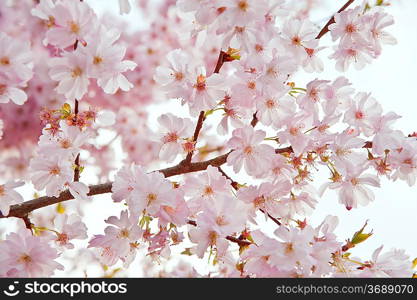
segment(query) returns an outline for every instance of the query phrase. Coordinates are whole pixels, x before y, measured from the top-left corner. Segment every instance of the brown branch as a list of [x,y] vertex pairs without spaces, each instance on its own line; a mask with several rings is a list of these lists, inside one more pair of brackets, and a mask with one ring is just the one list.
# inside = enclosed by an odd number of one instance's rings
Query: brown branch
[[183,164],[188,165],[191,163],[193,152],[194,154],[194,149],[198,139],[199,135],[200,132],[203,126],[203,123],[205,119],[205,111],[201,111],[199,115],[199,116],[196,127],[194,133],[192,142],[194,143],[193,148],[187,155],[184,161],[183,160]]
[[227,53],[221,50],[219,54],[219,55],[214,72],[212,73],[219,73],[225,61],[225,55],[227,55]]
[[[316,39],[320,39],[323,36],[328,32],[329,32],[329,26],[335,22],[334,16],[333,15],[330,19],[321,30],[317,36]],[[355,0],[348,0],[338,11],[337,13],[339,13],[347,9]]]
[[[66,190],[61,193],[59,197],[50,197],[46,196],[27,201],[20,204],[12,205],[8,216],[3,216],[0,212],[0,218],[16,217],[20,218],[24,218],[31,212],[35,210],[69,200],[74,199],[69,190]],[[219,167],[226,163],[228,155],[232,152],[231,151],[227,153],[206,161],[192,163],[189,165],[179,164],[175,166],[163,169],[157,170],[163,174],[166,178],[178,175],[206,170],[208,166]],[[90,191],[87,195],[92,196],[100,194],[111,193],[112,186],[112,182],[107,182],[107,183],[89,186]],[[278,154],[286,152],[289,153],[293,152],[291,146],[277,149],[274,151]],[[372,148],[372,142],[367,141],[363,147],[364,148]]]
[[250,123],[252,127],[255,127],[257,124],[258,122],[257,113],[256,111],[253,115],[253,117],[251,123]]
[[[74,175],[74,182],[78,182],[80,178],[80,154],[77,154],[74,164],[75,164]],[[74,117],[75,123],[76,125],[77,123],[78,116],[79,110],[79,103],[77,99],[75,99]]]
[[[205,111],[201,111],[198,119],[194,133],[192,142],[194,143],[194,148],[197,142],[201,129],[202,129],[205,118]],[[215,69],[213,73],[219,73],[224,63],[224,62],[228,61],[228,54],[225,52],[221,50],[217,61]],[[182,162],[183,165],[190,165],[194,151],[194,149],[193,149],[188,153],[186,157]]]

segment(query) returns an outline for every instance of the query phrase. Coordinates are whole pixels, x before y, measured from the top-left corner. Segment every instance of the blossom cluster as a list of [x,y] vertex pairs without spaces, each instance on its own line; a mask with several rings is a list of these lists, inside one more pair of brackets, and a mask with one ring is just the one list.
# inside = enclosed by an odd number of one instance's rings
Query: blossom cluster
[[[404,250],[377,248],[370,259],[354,256],[354,247],[370,238],[373,233],[365,233],[365,226],[350,238],[337,236],[338,217],[329,215],[318,225],[312,224],[311,217],[326,190],[336,190],[339,203],[349,211],[376,201],[373,189],[381,187],[381,179],[402,180],[412,187],[417,179],[417,134],[407,134],[393,126],[400,117],[393,112],[386,112],[370,93],[358,91],[343,74],[336,78],[322,78],[321,72],[330,67],[345,73],[352,63],[359,70],[379,56],[385,44],[395,44],[395,39],[386,30],[394,21],[380,5],[361,5],[338,12],[322,30],[308,15],[314,8],[314,1],[257,0],[221,0],[135,1],[150,23],[147,28],[128,33],[120,19],[108,16],[100,19],[86,1],[66,0],[23,0],[10,6],[0,5],[8,19],[0,36],[0,102],[25,103],[18,111],[12,103],[0,107],[0,148],[5,154],[0,161],[6,180],[0,187],[0,217],[20,216],[15,232],[8,232],[0,244],[0,276],[28,277],[51,276],[63,270],[63,261],[68,260],[76,270],[87,273],[89,267],[97,264],[107,277],[126,270],[139,260],[145,276],[203,277],[410,277],[414,274],[412,259]],[[111,192],[112,205],[120,209],[104,219],[104,233],[89,232],[84,208],[93,196]],[[47,199],[76,199],[17,216],[16,205],[24,201],[17,189],[29,181]],[[155,265],[172,261],[179,262],[173,271],[154,271]],[[209,263],[205,271],[200,271],[185,260],[190,257]],[[135,6],[127,0],[119,0],[120,14],[127,14]],[[12,27],[18,17],[27,17],[31,26]],[[97,186],[83,173],[84,169],[97,172]],[[186,112],[183,116],[174,109],[164,110],[166,104],[182,106]],[[303,82],[296,78],[299,73],[313,74],[314,80]],[[325,47],[322,37],[328,32],[333,47]],[[103,142],[109,130],[115,138]],[[326,58],[327,48],[335,52]],[[323,179],[322,172],[328,172],[328,179]]]

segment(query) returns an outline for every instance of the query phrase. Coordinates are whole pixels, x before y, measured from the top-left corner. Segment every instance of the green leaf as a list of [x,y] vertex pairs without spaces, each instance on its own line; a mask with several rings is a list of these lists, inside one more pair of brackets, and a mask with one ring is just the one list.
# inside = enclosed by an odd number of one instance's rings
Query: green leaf
[[365,233],[363,232],[366,226],[367,226],[367,221],[362,228],[353,235],[351,242],[352,244],[356,245],[363,242],[369,238],[369,237],[373,235],[373,232]]

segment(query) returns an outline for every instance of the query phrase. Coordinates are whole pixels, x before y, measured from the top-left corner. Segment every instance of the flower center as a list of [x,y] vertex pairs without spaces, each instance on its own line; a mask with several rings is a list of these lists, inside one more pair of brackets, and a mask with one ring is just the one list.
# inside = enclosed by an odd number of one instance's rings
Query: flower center
[[206,89],[206,77],[203,75],[199,75],[197,78],[197,84],[196,82],[195,87],[198,91],[202,91]]
[[239,1],[238,4],[238,8],[243,11],[246,12],[248,10],[249,6],[247,2],[248,1]]
[[60,173],[60,168],[57,166],[55,166],[51,168],[49,172],[51,175],[59,175]]
[[250,146],[246,146],[244,149],[244,153],[249,155],[253,153],[253,148]]
[[7,86],[3,84],[0,84],[0,95],[2,95],[6,92]]
[[74,22],[70,22],[69,27],[71,32],[75,34],[78,34],[80,30],[80,28],[78,24]]
[[2,57],[0,60],[0,64],[5,66],[10,65],[10,59],[7,57]]
[[121,238],[128,238],[129,236],[129,231],[126,229],[122,229],[119,233],[118,237]]
[[247,87],[250,89],[255,89],[256,87],[256,83],[254,81],[250,81],[249,83],[248,81]]
[[5,194],[5,189],[4,185],[0,185],[0,197],[4,196]]
[[164,136],[163,141],[165,143],[175,142],[177,141],[179,137],[178,137],[177,133],[173,132],[172,132],[168,133],[168,134]]
[[289,133],[293,136],[294,136],[298,135],[299,131],[299,128],[295,127],[291,127],[293,128],[290,128]]
[[32,260],[32,259],[28,254],[24,253],[26,254],[22,254],[18,260],[18,261],[22,263],[27,264],[33,261]]
[[274,108],[275,107],[275,103],[273,99],[268,99],[266,102],[266,107],[270,109]]
[[258,207],[263,206],[264,202],[265,204],[265,198],[263,196],[259,196],[254,199],[254,203],[255,207]]
[[255,51],[258,52],[258,53],[263,51],[264,49],[262,45],[258,44],[256,44],[255,47]]
[[83,72],[81,68],[79,67],[77,67],[73,69],[71,75],[73,78],[81,76]]
[[301,41],[300,37],[296,36],[295,35],[292,39],[292,44],[298,46],[302,45],[301,44]]
[[364,113],[360,111],[357,111],[355,114],[355,118],[358,119],[363,119],[364,117]]
[[216,244],[217,237],[217,233],[214,231],[210,231],[208,235],[208,238],[210,242],[210,246],[211,244],[212,246]]
[[356,57],[357,53],[357,51],[353,49],[348,49],[347,51],[347,55],[352,57]]
[[70,148],[71,144],[71,141],[67,139],[62,139],[60,143],[62,148],[66,149]]
[[204,190],[204,195],[210,195],[214,194],[214,192],[211,186],[206,186]]
[[357,178],[353,178],[349,181],[351,181],[352,185],[354,185],[354,186],[358,184],[359,182]]
[[64,245],[68,243],[69,239],[68,235],[64,233],[60,234],[59,234],[56,240],[59,244]]
[[346,32],[352,34],[350,33],[355,33],[357,30],[356,26],[353,24],[347,24],[345,30]]
[[176,72],[174,75],[176,81],[182,81],[184,77],[184,74],[181,72]]
[[216,224],[220,226],[226,226],[228,223],[225,218],[224,216],[218,216],[216,219]]
[[157,195],[153,193],[149,193],[147,197],[148,203],[149,204],[156,200],[157,199]]
[[93,64],[97,65],[101,63],[103,60],[102,58],[98,56],[94,56],[93,60]]
[[294,247],[292,243],[288,242],[290,243],[286,243],[285,250],[285,254],[287,254],[287,255],[292,253],[294,251]]

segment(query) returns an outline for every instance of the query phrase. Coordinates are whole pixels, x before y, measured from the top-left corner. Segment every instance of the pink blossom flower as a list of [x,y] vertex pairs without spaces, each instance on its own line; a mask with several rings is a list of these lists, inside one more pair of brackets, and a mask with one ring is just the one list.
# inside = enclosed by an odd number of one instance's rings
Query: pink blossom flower
[[49,74],[52,79],[60,82],[56,88],[56,91],[61,94],[64,94],[66,98],[73,101],[74,99],[80,100],[87,92],[89,83],[88,70],[88,64],[86,55],[82,53],[82,51],[77,49],[76,51],[64,53],[63,57],[50,59],[51,67]]
[[218,74],[213,74],[207,77],[205,68],[201,68],[201,69],[197,71],[197,75],[195,77],[195,81],[191,83],[192,87],[192,93],[186,101],[189,102],[190,110],[193,115],[197,115],[201,111],[209,110],[214,108],[218,102],[222,99],[224,95],[224,91],[222,87],[224,78]]
[[341,110],[345,110],[348,109],[351,103],[351,96],[354,92],[354,89],[350,87],[350,84],[347,78],[343,77],[338,77],[330,84],[326,86],[323,93],[324,99],[321,103],[322,107],[324,111],[327,115],[335,114]]
[[24,182],[10,181],[4,184],[0,184],[0,211],[3,216],[7,216],[9,213],[10,206],[14,204],[18,204],[23,202],[23,197],[17,192],[14,189],[23,185],[24,185]]
[[27,97],[26,93],[22,90],[20,86],[9,82],[3,81],[4,77],[1,73],[0,75],[0,103],[9,103],[10,99],[11,100],[16,104],[18,105],[22,105],[27,101]]
[[372,260],[368,262],[365,262],[366,267],[364,269],[360,274],[361,277],[396,277],[411,278],[413,274],[412,265],[408,255],[406,255],[404,250],[394,249],[391,250],[382,254],[383,245],[375,250],[372,256]]
[[288,210],[281,200],[289,193],[291,188],[291,184],[289,180],[282,179],[273,184],[268,182],[263,183],[258,187],[253,186],[245,187],[239,189],[237,196],[239,200],[251,205],[251,211],[252,217],[255,217],[255,212],[260,209],[263,210],[266,220],[268,218],[268,214],[274,217],[279,218],[287,214]]
[[135,217],[139,216],[144,210],[151,215],[156,215],[163,205],[170,206],[171,202],[172,188],[173,190],[172,184],[166,179],[165,179],[163,174],[159,172],[154,172],[146,174],[142,171],[137,175],[135,187],[131,198],[128,202],[129,212]]
[[307,216],[311,215],[315,207],[318,202],[313,193],[309,191],[307,192],[304,191],[297,195],[293,193],[288,197],[282,199],[282,204],[286,206],[288,210],[288,216],[293,216],[297,214],[301,216]]
[[93,247],[101,249],[101,259],[106,265],[110,266],[115,264],[120,259],[123,261],[129,258],[130,253],[132,250],[136,250],[137,242],[142,236],[142,232],[137,223],[137,219],[129,215],[127,211],[122,211],[119,219],[115,216],[109,217],[105,222],[111,225],[106,227],[104,235],[95,235],[89,242],[89,248]]
[[61,130],[56,134],[54,136],[49,134],[48,130],[44,130],[44,134],[40,137],[39,144],[39,152],[50,153],[62,153],[63,156],[68,155],[75,157],[80,152],[81,148],[93,135],[90,130],[81,130],[76,126],[72,126],[68,125],[65,121],[61,121],[59,125]]
[[181,10],[185,12],[195,12],[195,17],[197,22],[203,25],[209,24],[213,22],[217,15],[216,8],[213,2],[217,2],[218,1],[206,0],[177,0],[177,7]]
[[358,93],[355,98],[349,110],[345,113],[343,121],[350,125],[355,127],[366,136],[371,136],[374,132],[373,125],[382,114],[382,108],[380,104],[372,97],[368,94],[364,93]]
[[289,19],[284,23],[282,30],[280,41],[287,52],[292,54],[297,61],[299,61],[305,57],[306,52],[305,48],[314,49],[316,45],[315,38],[317,34],[316,30],[313,25],[309,20]]
[[260,80],[263,84],[268,85],[281,84],[287,80],[290,75],[296,71],[297,65],[294,60],[288,57],[278,56],[275,52],[271,61],[264,65],[261,71]]
[[31,160],[30,164],[31,180],[37,190],[46,190],[46,195],[58,197],[61,192],[66,188],[68,188],[73,196],[77,199],[81,200],[85,200],[89,199],[87,195],[89,188],[84,183],[78,182],[73,182],[73,177],[74,171],[70,162],[57,155],[52,155],[48,157],[38,156]]
[[154,77],[155,81],[161,85],[163,90],[167,92],[167,97],[180,98],[187,98],[189,95],[187,83],[186,79],[189,73],[189,55],[185,52],[180,49],[176,49],[168,53],[167,56],[168,66],[157,66]]
[[362,8],[358,5],[356,8],[343,11],[334,15],[335,23],[331,24],[329,28],[333,41],[334,41],[340,38],[342,42],[349,41],[353,41],[364,42],[363,33],[364,28],[361,16],[361,12]]
[[82,42],[86,41],[94,28],[96,17],[93,11],[87,3],[78,1],[64,0],[56,3],[55,7],[52,10],[53,24],[46,34],[46,43],[48,43],[63,49],[69,46],[74,45],[77,40]]
[[32,55],[29,42],[23,42],[13,38],[9,36],[2,32],[0,32],[0,51],[1,55],[0,60],[0,74],[4,75],[10,80],[16,80],[17,83],[25,83],[33,77],[33,66]]
[[392,152],[391,157],[392,167],[396,170],[392,177],[394,180],[399,179],[406,181],[409,186],[411,186],[415,184],[417,177],[417,141],[414,139],[408,139],[403,143],[402,147],[397,150]]
[[[312,253],[312,248],[310,243],[314,240],[314,230],[308,226],[302,229],[291,227],[289,229],[282,227],[275,230],[274,234],[279,238],[280,242],[279,246],[269,258],[269,262],[271,266],[276,267],[282,270],[290,273],[294,272],[293,276],[303,270],[310,270],[314,264],[314,260],[311,255]],[[297,270],[296,268],[300,268],[302,270]]]
[[308,146],[310,142],[310,137],[304,132],[311,128],[312,121],[310,118],[313,116],[307,116],[299,114],[288,119],[286,123],[284,124],[286,128],[285,131],[278,132],[277,136],[279,139],[280,143],[289,143],[294,151],[294,155],[298,156],[305,151]]
[[325,183],[320,189],[322,195],[327,188],[334,189],[338,189],[339,201],[342,204],[349,210],[353,208],[357,208],[358,204],[365,206],[374,200],[375,197],[371,189],[366,186],[368,185],[376,187],[380,187],[380,183],[379,179],[375,175],[369,174],[362,174],[365,169],[363,166],[351,166],[346,175],[344,179],[331,183]]
[[80,217],[78,215],[74,214],[69,215],[65,214],[59,214],[54,220],[54,225],[57,232],[57,236],[55,239],[55,241],[60,248],[65,249],[65,248],[69,249],[73,249],[74,245],[70,241],[74,239],[87,239],[87,229],[86,225],[82,222]]
[[230,196],[231,194],[231,184],[230,180],[226,179],[216,167],[208,166],[207,170],[203,173],[198,175],[191,175],[186,177],[184,185],[182,187],[186,195],[192,198],[188,201],[192,203],[192,209],[194,213],[199,211],[203,209],[203,205],[207,203],[211,203],[219,197]]
[[88,66],[88,76],[97,79],[97,84],[103,89],[105,93],[112,94],[116,93],[118,89],[125,91],[130,90],[133,86],[122,73],[134,69],[138,65],[134,62],[129,60],[123,60],[126,52],[126,47],[114,43],[120,38],[120,32],[117,30],[110,30],[104,26],[100,26],[98,33],[98,37],[89,43],[88,47],[82,48],[85,52],[89,61]]
[[132,163],[132,164],[124,166],[120,169],[116,175],[114,183],[112,185],[112,198],[115,202],[119,202],[123,200],[131,201],[133,195],[132,193],[136,186],[137,179],[144,175],[143,169],[139,166]]
[[222,196],[224,197],[219,197],[206,206],[203,212],[197,216],[197,229],[190,231],[190,238],[193,243],[198,243],[197,250],[197,256],[202,257],[207,247],[216,245],[221,248],[220,253],[225,247],[223,238],[235,232],[240,232],[244,230],[246,222],[246,214],[247,208],[242,202],[231,196]]
[[277,267],[271,265],[270,262],[271,254],[275,252],[279,247],[279,242],[276,240],[267,236],[259,230],[250,233],[255,243],[254,245],[250,245],[248,250],[244,251],[241,257],[246,260],[244,268],[245,272],[249,275],[254,275],[261,278],[268,277],[284,277],[286,274]]
[[375,11],[371,16],[365,15],[365,22],[370,28],[368,29],[369,35],[369,39],[372,43],[372,47],[374,52],[376,56],[380,55],[382,48],[382,44],[394,45],[398,42],[392,35],[385,31],[385,27],[393,25],[394,21],[393,17],[381,11]]
[[49,245],[49,240],[43,237],[39,237],[32,235],[31,231],[27,229],[22,225],[16,234],[13,232],[7,235],[5,240],[0,245],[0,251],[2,254],[0,258],[0,274],[9,277],[45,277],[53,275],[56,269],[63,270],[63,266],[55,261],[58,257],[57,251]]
[[233,150],[229,155],[227,159],[228,165],[233,165],[234,172],[239,172],[243,166],[246,172],[250,175],[258,175],[268,170],[269,162],[275,154],[274,148],[266,144],[262,144],[266,134],[263,130],[254,130],[252,126],[244,126],[246,127],[234,129],[232,138],[229,140],[228,145]]
[[371,63],[372,54],[371,50],[367,44],[362,44],[349,41],[345,41],[347,42],[340,43],[333,54],[329,58],[336,60],[336,70],[342,72],[346,72],[349,68],[352,62],[356,70],[360,70],[364,68],[366,64]]
[[262,95],[258,96],[256,100],[256,104],[257,110],[256,115],[259,120],[263,125],[270,126],[271,124],[276,128],[281,127],[284,122],[296,112],[296,106],[293,99],[290,98],[287,94],[291,87],[281,84],[275,89],[269,91],[265,91]]
[[184,192],[176,190],[173,193],[170,205],[163,205],[155,216],[158,217],[158,222],[161,226],[165,226],[170,223],[171,223],[177,226],[185,225],[187,223],[188,219],[187,219],[190,214],[190,212],[186,202],[184,198]]
[[258,20],[262,20],[264,16],[264,11],[266,14],[267,4],[264,0],[220,0],[218,6],[227,8],[221,16],[228,24],[232,24],[238,26],[244,26],[250,23]]
[[185,149],[184,149],[183,145],[186,139],[190,138],[192,135],[192,123],[190,119],[186,118],[181,118],[177,117],[170,113],[162,115],[157,119],[163,129],[161,138],[162,146],[159,153],[159,157],[164,160],[168,162],[172,162],[176,158],[178,154],[183,153]]

